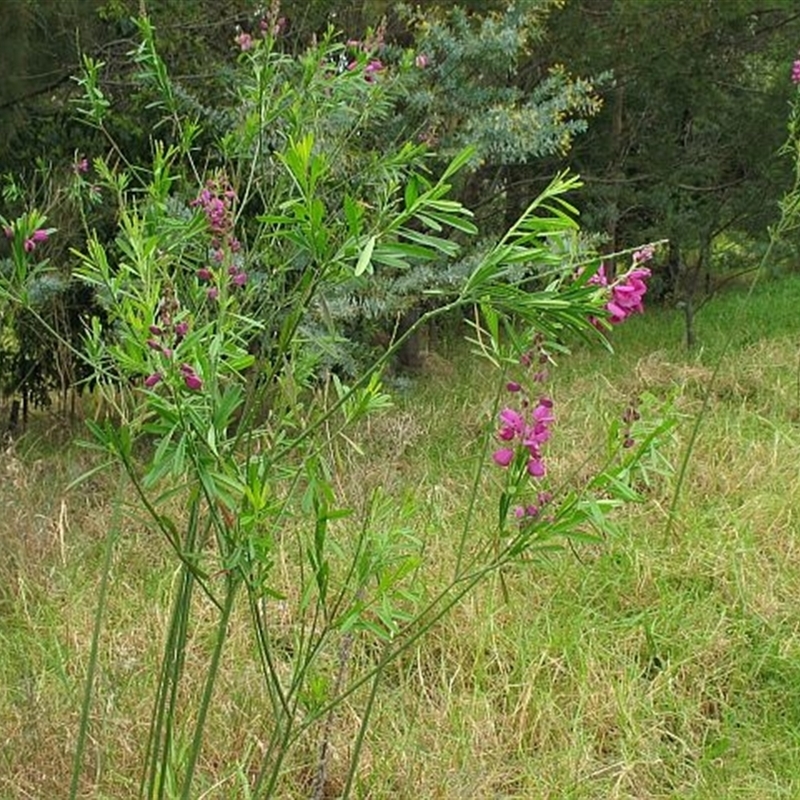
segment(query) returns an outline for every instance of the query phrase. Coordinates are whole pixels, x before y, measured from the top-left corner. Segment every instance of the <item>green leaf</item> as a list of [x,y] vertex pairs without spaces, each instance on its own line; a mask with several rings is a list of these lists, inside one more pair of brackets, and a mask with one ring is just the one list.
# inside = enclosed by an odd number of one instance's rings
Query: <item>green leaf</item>
[[370,263],[377,239],[374,235],[369,237],[365,246],[360,255],[355,268],[355,276],[357,277],[361,276],[368,268],[371,274],[372,271]]

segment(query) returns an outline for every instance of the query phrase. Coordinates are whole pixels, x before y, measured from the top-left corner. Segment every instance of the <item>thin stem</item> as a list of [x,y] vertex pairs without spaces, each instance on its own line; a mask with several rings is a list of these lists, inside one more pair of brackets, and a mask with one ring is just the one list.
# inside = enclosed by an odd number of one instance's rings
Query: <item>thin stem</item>
[[120,497],[123,478],[121,477],[111,525],[106,535],[102,572],[97,606],[95,614],[88,666],[81,708],[80,724],[73,764],[72,776],[69,795],[70,800],[76,800],[83,758],[90,720],[90,713],[98,656],[99,643],[108,597],[109,578],[111,571],[114,547],[118,537],[122,503]]
[[366,734],[385,665],[380,663],[374,673],[371,689],[358,731],[350,760],[346,784],[341,796],[343,800],[347,800],[350,796]]
[[206,677],[205,686],[195,726],[195,731],[189,754],[189,760],[185,773],[183,790],[181,794],[181,800],[190,800],[192,796],[191,786],[197,762],[202,745],[205,722],[213,694],[224,645],[227,639],[228,627],[235,598],[240,581],[238,576],[229,576],[225,599],[218,625],[215,647]]

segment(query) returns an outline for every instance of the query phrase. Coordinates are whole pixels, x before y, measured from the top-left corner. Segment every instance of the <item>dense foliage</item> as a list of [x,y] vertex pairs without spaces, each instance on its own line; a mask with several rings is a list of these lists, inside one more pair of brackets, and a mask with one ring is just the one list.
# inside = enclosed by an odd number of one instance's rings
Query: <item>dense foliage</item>
[[[382,155],[406,142],[408,157],[425,158],[434,177],[467,144],[474,148],[469,167],[456,182],[457,195],[476,207],[485,238],[453,260],[464,226],[444,249],[425,251],[425,232],[408,230],[404,236],[416,238],[417,250],[404,259],[376,251],[372,259],[383,264],[367,282],[360,277],[330,286],[315,319],[304,320],[310,340],[324,343],[327,365],[354,375],[371,347],[404,332],[431,303],[431,292],[453,291],[473,269],[476,257],[525,209],[518,192],[507,191],[505,168],[545,155],[565,152],[599,105],[589,82],[573,79],[559,66],[534,84],[519,81],[519,69],[534,43],[543,36],[543,21],[554,4],[543,0],[484,17],[458,9],[434,11],[425,18],[409,10],[341,44],[312,8],[270,7],[275,26],[274,59],[252,79],[248,68],[261,43],[263,13],[228,8],[232,16],[220,19],[207,3],[180,4],[181,25],[174,23],[179,10],[168,2],[153,3],[153,26],[160,41],[157,67],[146,65],[123,3],[109,3],[91,10],[91,32],[102,24],[123,38],[93,47],[84,55],[83,74],[48,99],[51,118],[24,147],[12,146],[8,160],[18,176],[6,179],[4,217],[25,212],[32,199],[61,233],[44,247],[49,262],[47,303],[39,304],[41,348],[23,345],[26,335],[19,317],[4,317],[5,394],[20,396],[23,404],[46,401],[55,387],[64,393],[83,376],[77,362],[88,316],[104,314],[102,298],[85,297],[75,306],[71,249],[80,245],[90,224],[103,242],[112,236],[116,213],[113,187],[102,192],[103,174],[95,160],[107,152],[135,163],[151,159],[153,130],[169,145],[201,154],[196,162],[218,167],[233,156],[240,159],[242,170],[227,177],[241,194],[239,214],[248,221],[275,204],[283,189],[272,181],[279,162],[271,156],[308,134],[327,166],[324,183],[314,187],[326,208],[341,208],[343,232],[370,208],[379,208],[403,177],[405,155],[394,165]],[[54,347],[53,332],[66,337],[65,366],[31,355]],[[266,329],[275,329],[270,301],[261,310]],[[46,149],[42,137],[60,130],[59,147]],[[93,97],[94,107],[75,103],[81,89]],[[417,359],[413,341],[401,353],[409,364]],[[255,264],[256,279],[272,266]],[[295,261],[290,268],[300,274],[308,265]],[[328,8],[326,21],[343,21]],[[330,82],[330,90],[319,91],[319,80]],[[315,42],[327,42],[321,52]]]

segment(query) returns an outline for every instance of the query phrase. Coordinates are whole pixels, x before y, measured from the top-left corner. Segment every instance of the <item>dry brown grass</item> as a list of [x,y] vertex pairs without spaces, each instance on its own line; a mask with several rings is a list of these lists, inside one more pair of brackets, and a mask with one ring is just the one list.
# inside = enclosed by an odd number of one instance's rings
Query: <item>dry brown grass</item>
[[[800,622],[795,608],[800,591],[800,545],[798,541],[800,434],[790,416],[796,403],[796,360],[789,338],[747,344],[724,363],[714,382],[669,537],[665,525],[676,477],[660,477],[647,492],[648,502],[618,514],[620,534],[599,546],[543,557],[484,583],[386,670],[361,760],[354,796],[366,798],[666,798],[793,797],[800,791]],[[105,536],[115,523],[115,482],[102,474],[73,492],[65,487],[91,465],[91,455],[68,445],[49,453],[40,442],[6,450],[0,465],[0,796],[15,799],[64,796],[70,773]],[[492,422],[489,371],[457,353],[435,363],[409,399],[353,435],[361,453],[342,440],[338,453],[338,491],[359,512],[378,486],[395,500],[398,520],[425,543],[426,565],[417,577],[419,591],[430,597],[451,573],[475,460],[475,441]],[[84,797],[135,797],[155,676],[176,569],[163,544],[126,496],[103,635],[83,782]],[[640,344],[616,362],[597,351],[581,350],[550,388],[556,400],[558,435],[549,451],[553,479],[574,481],[590,473],[602,459],[604,425],[645,390],[687,415],[667,453],[679,462],[693,415],[703,406],[714,365],[692,354]],[[248,776],[271,731],[269,706],[255,659],[247,615],[242,610],[234,620],[201,759],[198,797],[245,798],[239,774]],[[336,712],[332,725],[326,798],[341,792],[364,709],[365,690],[358,691]],[[298,589],[291,548],[276,562],[275,583],[288,597],[268,604],[280,668],[288,673]],[[198,593],[188,655],[185,713],[191,715],[211,648],[212,609]],[[304,736],[289,761],[280,797],[308,798],[316,765],[320,732]],[[486,538],[496,513],[497,475],[487,472],[468,542]],[[351,675],[375,665],[381,646],[359,633],[352,649]],[[348,543],[359,514],[331,529],[341,542]],[[336,671],[337,638],[319,669]]]

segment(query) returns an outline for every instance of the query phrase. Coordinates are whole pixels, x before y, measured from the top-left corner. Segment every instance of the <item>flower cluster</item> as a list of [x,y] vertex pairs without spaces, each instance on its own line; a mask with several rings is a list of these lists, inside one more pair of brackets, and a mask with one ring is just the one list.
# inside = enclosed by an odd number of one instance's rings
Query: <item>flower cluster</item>
[[[500,445],[492,454],[493,461],[503,469],[513,467],[512,480],[516,486],[515,493],[526,478],[542,479],[547,472],[542,452],[543,446],[552,436],[552,426],[555,420],[552,400],[546,396],[540,396],[534,405],[528,398],[521,383],[510,379],[505,388],[515,399],[500,411],[497,435]],[[535,385],[544,382],[547,376],[545,366],[551,359],[545,348],[544,336],[537,334],[530,349],[520,357],[520,364],[526,371],[525,379]],[[545,491],[539,491],[535,501],[514,507],[513,514],[521,523],[539,516],[542,507],[552,500],[552,495]]]
[[383,50],[385,46],[385,21],[378,28],[367,35],[364,40],[352,39],[346,41],[345,46],[351,53],[345,56],[343,66],[348,71],[355,71],[362,61],[358,54],[366,54],[367,61],[363,71],[364,79],[368,82],[374,82],[378,73],[384,71],[386,67],[382,60],[376,54]]
[[[198,196],[190,205],[201,209],[205,215],[211,233],[210,258],[216,264],[222,264],[226,259],[226,252],[233,256],[241,251],[241,243],[233,234],[234,219],[233,206],[236,199],[236,193],[224,177],[219,176],[208,180]],[[219,295],[218,277],[213,267],[201,267],[196,274],[199,280],[214,284],[207,290],[207,295],[210,300],[216,300]],[[242,287],[247,281],[247,274],[240,264],[231,263],[227,270],[231,287]]]
[[635,251],[632,257],[633,266],[629,271],[614,281],[610,283],[606,274],[605,265],[601,265],[597,272],[590,278],[589,283],[600,286],[608,290],[610,296],[605,306],[610,316],[610,323],[618,324],[633,314],[644,312],[643,297],[647,290],[646,280],[652,275],[651,270],[643,265],[652,259],[654,252],[652,245],[648,245]]
[[[270,36],[276,38],[286,29],[287,21],[285,17],[280,15],[280,0],[273,0],[268,10],[259,9],[256,13],[255,18],[258,24],[258,31],[262,37]],[[257,39],[250,33],[243,31],[237,25],[237,35],[233,39],[242,52],[250,51],[255,46]]]
[[792,66],[791,75],[791,79],[794,84],[800,84],[800,58],[793,62]]
[[538,517],[542,509],[551,502],[553,497],[551,492],[546,491],[542,491],[537,494],[537,499],[536,503],[530,503],[523,506],[517,506],[514,510],[514,516],[521,522],[526,519],[530,519]]
[[[189,331],[189,322],[185,318],[176,320],[175,316],[180,310],[180,304],[169,284],[165,289],[156,314],[156,321],[148,327],[150,336],[146,343],[149,348],[162,356],[167,366],[172,362],[174,351],[186,337]],[[189,365],[184,363],[180,368],[185,385],[189,390],[197,391],[202,388],[202,381],[193,368]],[[149,375],[144,381],[144,387],[153,388],[164,379],[163,371],[157,370]]]
[[23,245],[25,252],[29,253],[35,250],[37,245],[46,242],[49,237],[49,231],[42,229],[38,229],[33,232],[31,236],[25,240]]
[[526,451],[528,473],[533,477],[543,477],[546,471],[541,452],[542,445],[548,441],[551,435],[550,426],[554,420],[552,409],[553,403],[548,397],[542,397],[531,411],[527,406],[527,402],[523,400],[523,410],[519,411],[509,407],[504,408],[499,415],[501,425],[497,435],[505,445],[494,452],[493,459],[500,467],[509,467],[520,448]]
[[[30,253],[34,251],[38,245],[47,241],[52,231],[44,229],[35,229],[31,235],[24,240],[23,248],[26,253]],[[6,238],[10,239],[14,238],[15,232],[13,227],[6,224],[3,228],[3,232]]]
[[232,245],[237,241],[232,237],[233,219],[233,204],[236,198],[236,193],[224,177],[215,177],[207,180],[205,185],[196,199],[191,202],[191,206],[201,208],[205,215],[212,234],[212,249],[217,251],[221,249],[226,240]]

